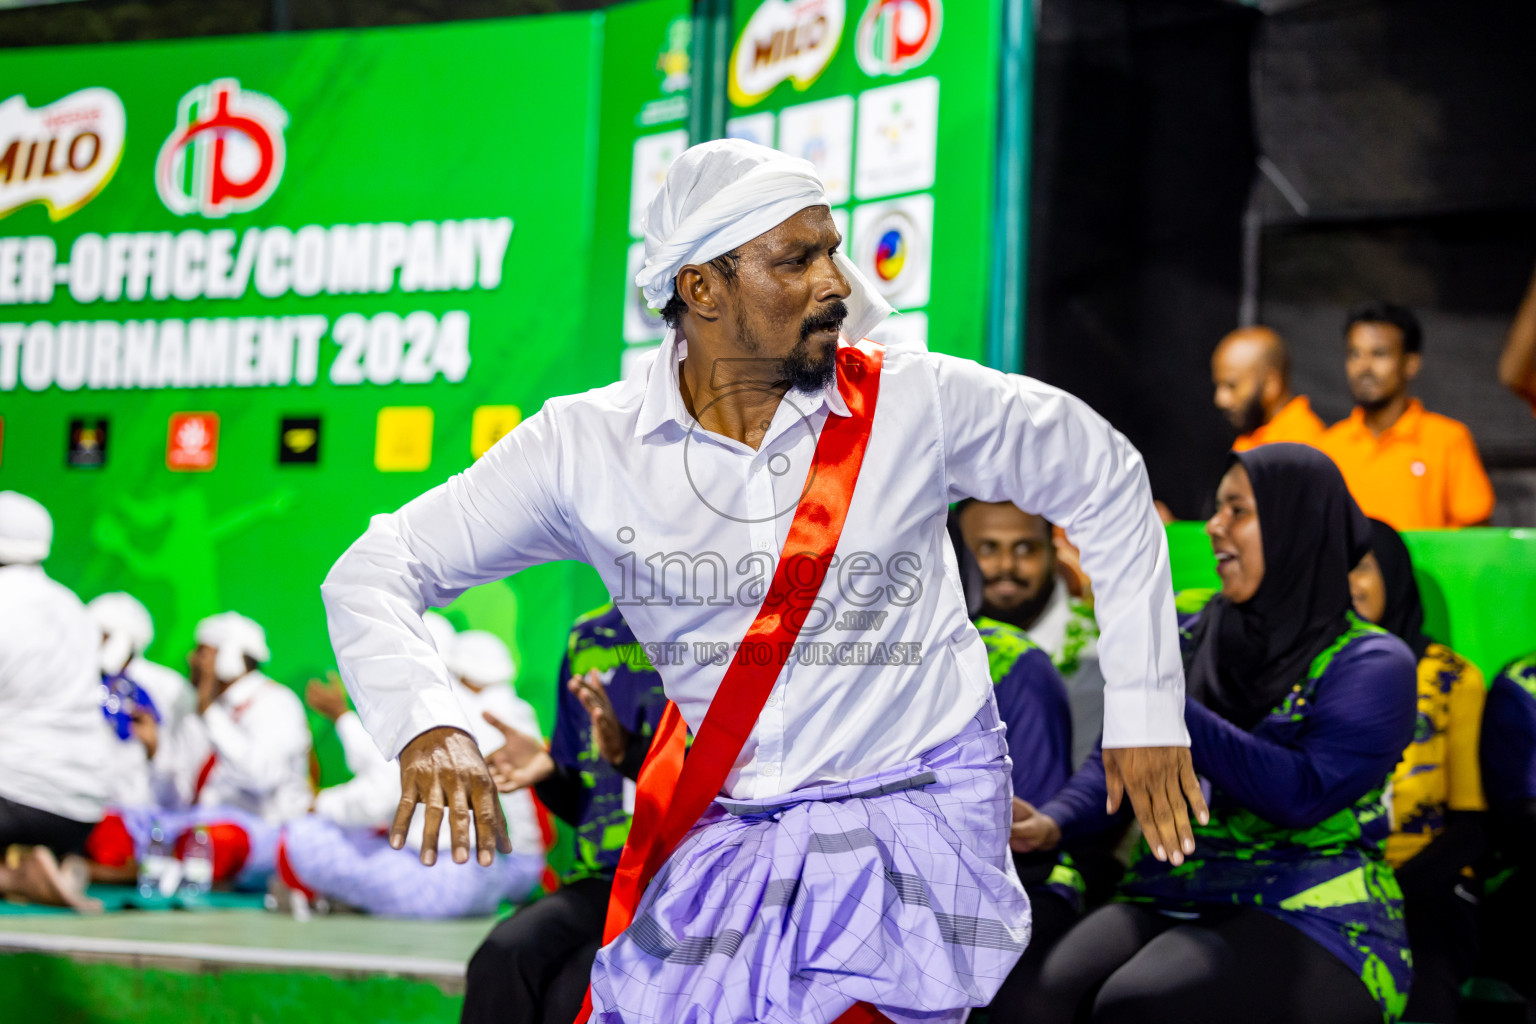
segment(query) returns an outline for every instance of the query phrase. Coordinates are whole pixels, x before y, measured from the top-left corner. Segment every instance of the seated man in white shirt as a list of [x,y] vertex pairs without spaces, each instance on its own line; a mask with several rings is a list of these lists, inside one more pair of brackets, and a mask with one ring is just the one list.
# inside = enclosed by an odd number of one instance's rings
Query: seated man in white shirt
[[965,543],[978,563],[983,579],[981,615],[1019,628],[1048,653],[1067,687],[1072,719],[1072,766],[1080,766],[1094,747],[1102,730],[1104,710],[1104,682],[1098,659],[1098,629],[1091,607],[1073,598],[1059,572],[1052,526],[1044,517],[1023,511],[1010,503],[967,500],[957,504],[954,515]]
[[[315,680],[306,692],[309,706],[335,723],[353,779],[322,790],[315,798],[314,813],[287,823],[278,849],[277,880],[312,903],[318,895],[367,913],[406,918],[449,918],[494,914],[503,901],[520,902],[532,892],[545,866],[542,836],[528,790],[501,797],[514,852],[498,855],[490,868],[474,863],[444,865],[443,871],[427,868],[409,851],[392,849],[386,834],[400,800],[399,770],[384,759],[352,710],[340,682]],[[454,693],[472,723],[483,754],[489,755],[506,741],[493,719],[528,735],[540,735],[534,711],[512,690],[513,664],[504,642],[489,632],[469,631],[450,637],[443,654],[455,677]],[[423,808],[411,825],[418,842],[425,825]]]
[[188,659],[196,700],[196,711],[176,752],[175,785],[185,804],[180,811],[136,809],[123,813],[124,822],[138,850],[145,849],[151,827],[156,823],[181,853],[194,827],[206,827],[213,842],[215,882],[232,882],[239,888],[263,888],[275,865],[278,830],[283,821],[308,812],[313,793],[309,778],[310,732],[301,700],[287,687],[262,674],[259,667],[271,658],[263,629],[253,621],[232,611],[202,619],[195,632],[196,646]]
[[101,675],[105,689],[104,710],[116,737],[103,772],[109,782],[109,810],[92,833],[87,845],[93,881],[131,881],[136,874],[135,849],[119,812],[126,808],[175,810],[191,798],[178,787],[178,747],[188,742],[187,731],[197,714],[196,695],[188,680],[176,671],[148,660],[144,654],[154,639],[153,619],[144,605],[129,593],[103,593],[85,606],[101,635]]
[[83,862],[60,865],[58,857],[82,852],[108,796],[108,782],[101,769],[111,754],[112,737],[102,713],[97,634],[76,594],[49,578],[40,564],[49,556],[53,532],[52,519],[40,503],[14,491],[0,491],[0,895],[92,911],[100,906],[84,896]]

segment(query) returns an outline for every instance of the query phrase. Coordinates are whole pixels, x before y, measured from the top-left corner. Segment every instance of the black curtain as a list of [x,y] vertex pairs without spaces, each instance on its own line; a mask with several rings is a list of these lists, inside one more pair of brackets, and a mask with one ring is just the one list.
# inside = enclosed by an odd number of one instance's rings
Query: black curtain
[[1236,324],[1241,295],[1243,222],[1256,156],[1250,87],[1250,58],[1258,12],[1215,0],[1043,0],[1038,23],[1026,372],[1081,396],[1128,435],[1147,459],[1155,494],[1183,518],[1203,514],[1232,433],[1211,405],[1208,359],[1215,341]]

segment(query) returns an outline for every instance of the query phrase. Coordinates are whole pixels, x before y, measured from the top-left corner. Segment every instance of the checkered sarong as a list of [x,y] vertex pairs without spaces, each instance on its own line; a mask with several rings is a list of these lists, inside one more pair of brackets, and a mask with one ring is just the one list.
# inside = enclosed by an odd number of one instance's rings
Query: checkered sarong
[[1007,846],[1011,812],[1010,762],[995,706],[990,699],[959,736],[902,765],[854,782],[813,786],[770,804],[716,800],[648,887],[629,929],[599,953],[592,974],[594,1020],[603,1024],[828,1024],[860,1000],[873,1004],[896,1024],[950,1024],[964,1020],[970,1007],[988,1004],[1028,943],[1031,915]]

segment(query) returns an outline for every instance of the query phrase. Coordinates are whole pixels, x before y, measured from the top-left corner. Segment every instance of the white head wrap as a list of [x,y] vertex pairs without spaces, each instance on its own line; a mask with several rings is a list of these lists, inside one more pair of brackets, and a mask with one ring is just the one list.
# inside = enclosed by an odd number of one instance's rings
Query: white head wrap
[[233,611],[228,611],[201,620],[196,627],[195,642],[217,649],[214,673],[221,682],[231,682],[246,674],[247,670],[244,659],[248,656],[260,664],[270,660],[264,629],[255,622]]
[[497,635],[481,630],[468,630],[456,635],[446,655],[445,661],[451,673],[481,685],[506,685],[512,681],[515,669],[507,646]]
[[152,618],[144,605],[131,595],[123,592],[101,594],[87,604],[87,611],[104,636],[101,658],[103,672],[110,674],[121,671],[134,654],[144,652],[152,642],[154,635]]
[[[650,203],[645,218],[645,264],[635,278],[649,305],[660,310],[674,294],[676,276],[683,266],[705,263],[763,234],[809,207],[830,205],[823,185],[811,163],[741,139],[722,139],[689,147],[671,166],[662,187]],[[850,286],[849,315],[842,328],[843,336],[856,341],[865,337],[893,311],[850,259],[840,252],[834,259]]]
[[457,632],[450,620],[440,613],[429,609],[423,615],[423,621],[436,649],[440,655],[445,655],[450,650]]
[[13,491],[0,491],[0,564],[39,564],[47,558],[51,549],[53,526],[51,517],[45,508],[34,499]]

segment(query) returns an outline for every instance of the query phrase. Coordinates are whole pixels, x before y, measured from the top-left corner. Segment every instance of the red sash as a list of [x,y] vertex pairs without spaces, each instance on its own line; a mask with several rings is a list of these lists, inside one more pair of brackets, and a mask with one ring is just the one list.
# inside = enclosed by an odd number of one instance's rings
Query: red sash
[[[851,414],[847,417],[828,415],[817,445],[806,488],[799,502],[767,596],[727,670],[684,763],[687,728],[675,704],[668,703],[640,773],[632,826],[621,854],[609,902],[603,940],[607,946],[628,927],[647,884],[718,795],[757,720],[784,665],[828,569],[842,531],[868,441],[877,399],[884,349],[865,343],[837,351],[838,388]],[[888,1019],[862,1002],[841,1016],[835,1024],[874,1024]],[[575,1024],[585,1024],[592,1011],[590,988]]]

